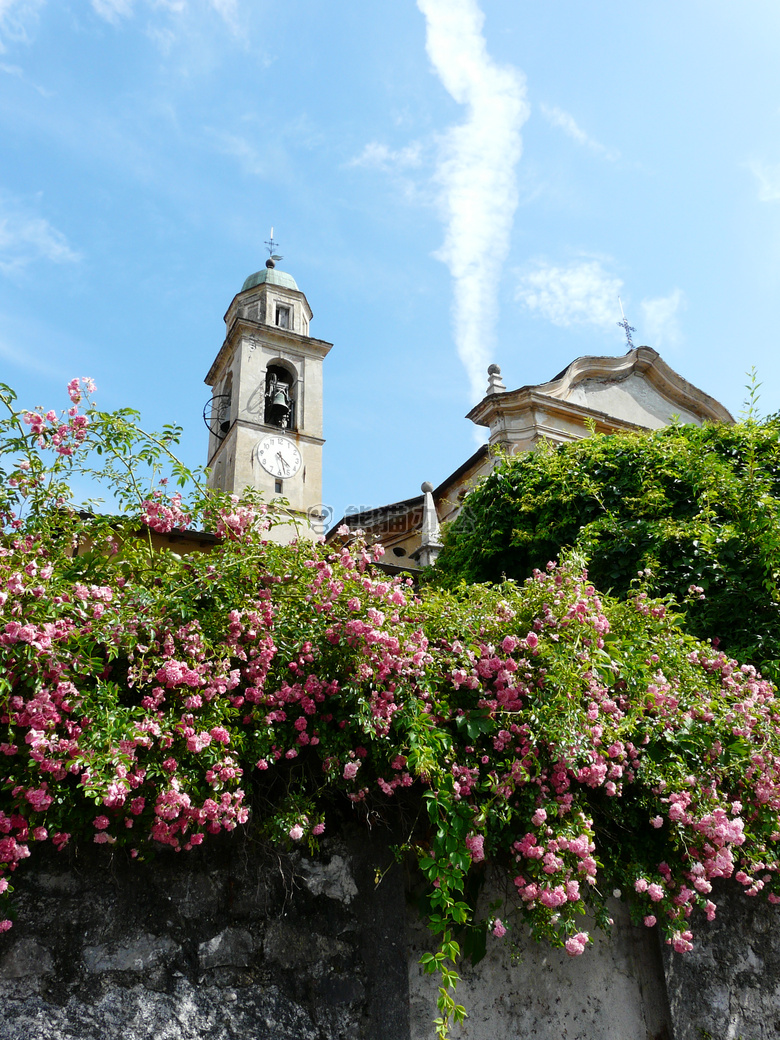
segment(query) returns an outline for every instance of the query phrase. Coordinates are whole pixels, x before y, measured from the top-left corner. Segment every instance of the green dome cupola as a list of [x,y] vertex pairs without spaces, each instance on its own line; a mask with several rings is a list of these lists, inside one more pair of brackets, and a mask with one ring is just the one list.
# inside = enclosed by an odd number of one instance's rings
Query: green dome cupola
[[248,276],[244,282],[240,292],[244,292],[263,284],[299,291],[296,281],[290,274],[276,269],[273,261],[269,259],[264,268]]

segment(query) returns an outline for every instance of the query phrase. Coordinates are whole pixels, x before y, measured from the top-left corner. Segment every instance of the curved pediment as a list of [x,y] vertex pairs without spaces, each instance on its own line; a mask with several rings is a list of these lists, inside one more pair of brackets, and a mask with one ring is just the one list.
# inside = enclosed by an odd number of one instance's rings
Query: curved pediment
[[[599,425],[656,429],[666,425],[675,418],[680,422],[700,425],[706,421],[734,423],[733,417],[719,402],[684,379],[663,361],[657,351],[643,345],[620,357],[583,357],[576,360],[549,382],[512,391],[490,392],[468,415],[476,424],[491,427],[491,438],[514,441],[511,430],[519,435],[522,426],[522,440],[535,439],[533,428],[538,426],[537,436],[567,439],[585,434],[576,432],[577,427],[585,428],[585,420],[589,417],[599,420]],[[562,423],[561,430],[556,429],[559,419]],[[541,413],[545,417],[539,426]]]
[[639,426],[655,428],[665,425],[676,415],[683,422],[699,423],[706,421],[734,422],[733,417],[719,402],[688,382],[663,361],[657,351],[642,345],[621,357],[585,357],[575,360],[556,378],[535,388],[538,393],[587,408]]

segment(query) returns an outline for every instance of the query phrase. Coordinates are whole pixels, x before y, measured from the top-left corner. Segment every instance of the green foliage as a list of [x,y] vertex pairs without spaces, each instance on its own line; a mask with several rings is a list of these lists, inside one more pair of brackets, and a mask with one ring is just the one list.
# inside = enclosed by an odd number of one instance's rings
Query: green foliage
[[755,420],[755,393],[747,420],[735,425],[673,426],[651,433],[598,436],[558,447],[543,444],[537,450],[500,461],[492,474],[467,496],[462,513],[446,532],[434,579],[451,588],[461,581],[499,581],[504,576],[521,580],[571,546],[586,555],[590,577],[598,587],[625,598],[637,574],[644,571],[650,595],[673,596],[682,611],[686,628],[700,639],[716,639],[725,651],[753,663],[776,680],[780,675],[780,419]]
[[[696,907],[713,916],[712,879],[734,875],[748,892],[780,903],[780,709],[771,684],[683,632],[671,608],[625,572],[626,598],[600,596],[575,556],[517,583],[464,585],[415,593],[410,580],[373,569],[382,552],[359,541],[336,550],[304,540],[286,547],[270,540],[277,506],[207,493],[196,482],[187,501],[164,482],[188,477],[172,453],[176,431],[148,436],[129,413],[80,412],[81,389],[71,383],[72,408],[65,414],[17,411],[11,391],[0,389],[8,413],[0,422],[5,471],[0,496],[0,895],[7,904],[16,872],[41,844],[104,843],[140,859],[168,848],[184,852],[219,833],[245,826],[279,846],[317,849],[321,836],[337,829],[342,814],[406,822],[398,852],[415,856],[425,883],[423,909],[436,943],[422,965],[441,979],[435,1028],[441,1039],[467,1014],[454,997],[463,953],[478,958],[513,925],[578,957],[591,942],[582,917],[607,930],[606,893],[620,887],[636,920],[657,928],[676,951],[691,949],[689,917]],[[674,498],[646,489],[627,446],[593,439],[564,511],[549,475],[568,471],[565,453],[546,451],[532,459],[547,530],[593,507],[588,547],[610,546],[605,523],[631,488],[670,524],[704,523],[690,508],[691,470],[709,487],[710,509],[751,510],[758,531],[771,531],[774,489],[767,475],[768,425],[731,433],[737,467],[719,439],[722,480],[707,483],[713,462],[694,439],[686,486]],[[71,482],[85,473],[105,480],[118,501],[119,513],[106,518],[75,509]],[[512,896],[503,920],[480,911],[477,895],[486,861],[505,871]],[[214,534],[213,552],[182,555],[166,549],[162,536],[187,525]],[[677,481],[675,431],[656,439],[656,469],[672,490]],[[504,463],[493,480],[511,489],[516,463]],[[599,485],[588,468],[594,461],[610,478]]]

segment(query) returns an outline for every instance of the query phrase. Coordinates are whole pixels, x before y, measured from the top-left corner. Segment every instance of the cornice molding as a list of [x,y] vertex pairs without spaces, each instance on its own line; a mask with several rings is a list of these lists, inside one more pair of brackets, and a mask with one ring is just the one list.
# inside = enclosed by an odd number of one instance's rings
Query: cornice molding
[[264,344],[278,348],[280,352],[286,350],[293,350],[297,353],[322,358],[326,357],[333,345],[332,343],[243,317],[236,317],[229,328],[225,339],[204,380],[207,385],[214,387],[226,356],[232,349],[237,338],[243,333],[257,335]]

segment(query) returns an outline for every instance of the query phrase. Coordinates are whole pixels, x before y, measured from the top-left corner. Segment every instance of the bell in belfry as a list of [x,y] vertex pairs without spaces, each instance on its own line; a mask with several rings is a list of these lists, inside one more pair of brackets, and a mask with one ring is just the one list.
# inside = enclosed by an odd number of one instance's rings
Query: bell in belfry
[[265,422],[270,425],[274,425],[283,428],[289,426],[290,408],[290,385],[274,371],[270,371],[268,377],[266,385],[265,404]]

